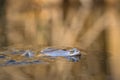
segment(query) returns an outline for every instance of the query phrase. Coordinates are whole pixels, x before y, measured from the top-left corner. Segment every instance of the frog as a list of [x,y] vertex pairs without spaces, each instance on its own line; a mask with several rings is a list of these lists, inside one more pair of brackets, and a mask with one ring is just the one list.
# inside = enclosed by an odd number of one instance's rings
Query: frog
[[81,51],[79,49],[75,48],[67,49],[56,48],[50,47],[46,47],[48,48],[45,48],[41,50],[40,50],[36,53],[35,51],[27,49],[28,50],[16,50],[12,52],[8,52],[4,51],[6,52],[1,52],[0,57],[0,62],[1,60],[0,66],[15,65],[20,65],[33,64],[46,63],[43,58],[46,58],[51,60],[51,58],[57,59],[55,58],[59,57],[63,57],[67,59],[68,61],[77,62],[80,60],[81,56]]
[[76,49],[78,48],[73,48],[69,50],[65,49],[49,48],[44,48],[46,49],[41,50],[40,54],[41,52],[40,56],[42,54],[44,56],[48,56],[53,58],[60,57],[65,57],[68,61],[77,62],[78,62],[81,56],[81,54],[80,50]]
[[73,48],[69,50],[63,49],[50,48],[46,48],[44,49],[40,52],[40,53],[46,56],[57,57],[61,56],[65,57],[70,56],[74,56],[81,55],[80,49],[79,51],[77,48]]

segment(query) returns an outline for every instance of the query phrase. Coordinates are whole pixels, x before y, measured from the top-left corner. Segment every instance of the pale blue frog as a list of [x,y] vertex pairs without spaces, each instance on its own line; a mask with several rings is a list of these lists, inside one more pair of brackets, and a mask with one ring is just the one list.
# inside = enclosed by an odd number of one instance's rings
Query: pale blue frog
[[75,61],[73,62],[79,61],[79,59],[81,55],[80,50],[76,49],[78,48],[73,48],[69,50],[59,49],[51,48],[47,48],[43,50],[42,49],[41,54],[45,55],[44,56],[57,57],[64,57],[68,59],[69,60]]

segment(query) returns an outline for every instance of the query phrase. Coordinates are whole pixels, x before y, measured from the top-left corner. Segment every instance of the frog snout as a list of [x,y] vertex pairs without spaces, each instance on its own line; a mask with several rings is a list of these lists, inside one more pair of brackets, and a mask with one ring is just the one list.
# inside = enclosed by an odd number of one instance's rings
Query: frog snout
[[74,53],[77,55],[82,54],[79,52],[81,51],[78,51]]

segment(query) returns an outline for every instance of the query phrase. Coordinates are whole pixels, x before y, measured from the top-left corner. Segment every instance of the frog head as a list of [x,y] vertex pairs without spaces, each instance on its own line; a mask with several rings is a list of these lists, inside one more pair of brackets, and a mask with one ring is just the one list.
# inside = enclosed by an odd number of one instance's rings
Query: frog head
[[74,48],[70,50],[69,51],[69,55],[71,56],[80,55],[80,50],[76,49],[78,48]]

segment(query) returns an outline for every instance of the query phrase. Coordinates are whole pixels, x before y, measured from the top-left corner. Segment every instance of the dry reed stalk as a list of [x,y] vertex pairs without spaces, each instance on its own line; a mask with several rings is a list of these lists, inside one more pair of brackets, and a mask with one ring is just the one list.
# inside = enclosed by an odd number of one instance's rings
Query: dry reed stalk
[[120,29],[119,25],[120,25],[118,21],[120,20],[116,17],[118,17],[117,10],[118,9],[115,9],[115,6],[112,6],[117,4],[117,0],[109,0],[111,1],[107,0],[106,0],[108,3],[108,8],[107,12],[108,16],[106,20],[107,20],[108,29],[107,30],[107,38],[108,46],[107,44],[108,50],[109,56],[110,54],[109,60],[110,70],[112,71],[110,71],[112,75],[110,76],[112,76],[114,80],[120,80],[120,71],[119,66],[120,68],[120,61],[119,63],[120,59],[120,53],[119,55],[120,51]]
[[[90,10],[89,11],[91,4],[87,5],[89,4],[84,3],[84,6],[80,7],[82,8],[77,12],[77,16],[75,12],[73,13],[74,17],[70,19],[71,21],[70,26],[65,25],[70,23],[68,23],[64,24],[63,19],[62,20],[63,14],[61,13],[63,13],[61,8],[57,9],[53,9],[52,12],[53,27],[52,28],[52,42],[53,40],[52,44],[58,46],[74,46],[76,41],[76,39],[82,28],[85,20],[89,14]],[[67,64],[66,64],[62,62],[57,61],[56,63],[56,67],[58,67],[58,74],[60,74],[62,75],[58,75],[64,77],[60,79],[62,80],[66,80],[68,77],[70,73],[71,68],[72,70],[72,65],[68,65],[70,66],[66,68]],[[65,74],[62,74],[63,73],[61,72],[65,72]],[[85,79],[85,77],[82,78]],[[58,65],[63,65],[61,66]],[[91,0],[90,2],[92,2]],[[60,68],[60,72],[59,70]]]
[[[23,43],[24,41],[24,35],[23,37],[24,33],[23,31],[24,29],[22,22],[23,20],[19,12],[20,11],[18,11],[22,4],[22,1],[9,0],[8,2],[7,0],[7,4],[6,9],[7,7],[6,12],[7,14],[6,15],[7,19],[7,23],[6,27],[7,35],[8,43],[12,44]],[[12,5],[15,3],[16,3],[16,5]],[[22,35],[21,33],[22,31]]]
[[104,24],[104,20],[106,15],[104,15],[98,19],[94,24],[93,27],[92,27],[86,31],[86,33],[82,35],[82,37],[80,39],[81,42],[80,45],[83,45],[82,48],[85,49],[89,47],[97,38],[105,28]]

